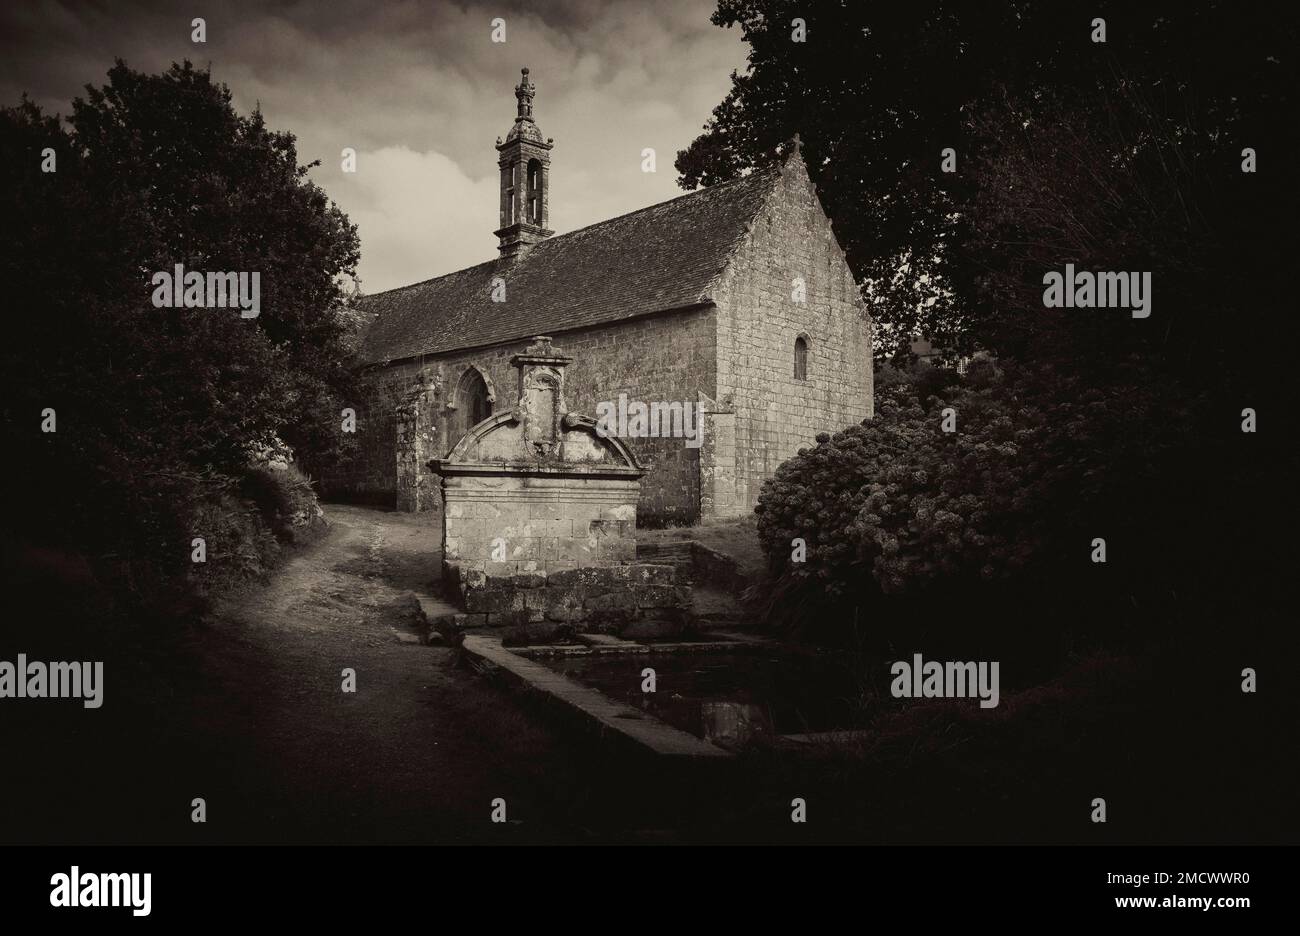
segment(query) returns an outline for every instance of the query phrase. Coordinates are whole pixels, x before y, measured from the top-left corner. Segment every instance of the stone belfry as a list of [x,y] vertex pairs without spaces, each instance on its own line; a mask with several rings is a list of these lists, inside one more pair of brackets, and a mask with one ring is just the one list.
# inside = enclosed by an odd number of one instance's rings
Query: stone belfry
[[553,140],[544,139],[533,118],[533,103],[536,87],[529,79],[529,68],[522,68],[522,82],[516,86],[517,114],[515,121],[504,142],[498,137],[496,145],[500,170],[500,227],[495,233],[499,238],[500,255],[504,259],[519,258],[533,245],[554,233],[547,226],[549,214],[549,163]]

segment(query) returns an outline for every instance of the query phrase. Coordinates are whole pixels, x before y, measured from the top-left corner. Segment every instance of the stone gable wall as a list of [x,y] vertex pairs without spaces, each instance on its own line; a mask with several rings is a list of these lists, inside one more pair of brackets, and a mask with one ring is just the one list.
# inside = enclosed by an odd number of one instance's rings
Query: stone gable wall
[[[763,481],[802,446],[813,445],[817,432],[836,432],[871,416],[873,390],[869,320],[853,277],[800,157],[789,159],[773,192],[717,287],[719,401],[731,404],[732,416],[719,416],[713,457],[706,455],[704,499],[719,516],[748,513],[756,503]],[[794,343],[801,334],[809,341],[807,380],[794,378]],[[792,300],[794,277],[803,277],[807,301],[801,305]]]

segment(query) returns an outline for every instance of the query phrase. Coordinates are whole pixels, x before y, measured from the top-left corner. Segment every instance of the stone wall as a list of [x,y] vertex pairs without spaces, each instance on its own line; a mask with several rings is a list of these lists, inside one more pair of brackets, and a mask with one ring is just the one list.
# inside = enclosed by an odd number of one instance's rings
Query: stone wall
[[665,636],[681,633],[689,623],[689,590],[675,583],[675,570],[671,566],[642,563],[630,563],[613,566],[563,570],[545,578],[530,572],[508,577],[473,579],[463,591],[466,610],[440,622],[439,630],[451,638],[463,631],[480,628],[518,629],[506,638],[507,642],[525,642],[526,636],[548,638],[575,631],[613,633],[636,639],[640,637]]
[[444,479],[445,517],[444,566],[459,583],[479,583],[485,578],[535,573],[540,577],[585,566],[614,564],[635,559],[635,508],[638,493],[636,480],[556,477],[541,472],[525,475],[450,476]]
[[[789,158],[773,193],[734,256],[717,289],[719,417],[715,417],[714,450],[706,453],[702,471],[705,483],[704,499],[716,515],[747,514],[756,503],[762,482],[801,447],[814,443],[817,432],[836,432],[871,415],[873,390],[869,320],[856,285],[800,157]],[[806,381],[794,376],[794,343],[801,334],[809,341]],[[803,278],[806,300],[802,304],[792,299],[795,277]]]
[[[702,448],[688,448],[682,439],[627,439],[627,443],[646,470],[637,504],[637,522],[644,527],[692,523],[704,516],[735,516],[752,511],[764,480],[820,432],[835,432],[872,415],[871,326],[857,287],[799,156],[788,159],[774,190],[714,290],[715,305],[554,334],[555,341],[583,364],[570,377],[566,396],[571,410],[594,416],[597,403],[617,400],[621,393],[641,402],[709,402]],[[403,509],[440,509],[422,471],[398,479],[398,426],[393,416],[425,368],[442,388],[422,411],[421,422],[404,430],[402,456],[406,465],[419,444],[420,455],[444,456],[455,443],[456,387],[471,364],[482,370],[493,397],[493,413],[510,408],[518,393],[510,357],[526,348],[529,338],[510,343],[401,362],[374,371],[367,377],[371,397],[358,405],[360,457],[325,483],[326,494],[386,492],[395,503],[401,486]],[[808,343],[807,379],[795,379],[794,342],[802,335]],[[793,299],[795,277],[803,278],[804,302]]]
[[432,468],[441,481],[443,504],[443,575],[460,593],[466,612],[455,616],[454,628],[542,625],[551,629],[584,623],[614,629],[635,625],[648,615],[681,626],[686,594],[674,586],[674,568],[636,564],[635,518],[643,469],[623,440],[602,436],[593,420],[568,409],[567,370],[572,358],[542,335],[509,362],[516,371],[514,405],[476,425]]
[[411,379],[396,412],[396,446],[395,450],[396,474],[396,509],[405,512],[419,512],[441,506],[441,491],[426,467],[429,459],[439,456],[437,427],[430,418],[437,411],[441,388],[433,370],[425,367]]
[[[620,393],[644,402],[698,402],[701,393],[713,397],[717,356],[711,307],[652,316],[554,335],[555,342],[581,363],[568,378],[565,396],[572,411],[594,416],[597,402],[616,401]],[[532,339],[524,339],[506,344],[395,363],[366,375],[370,396],[365,403],[369,435],[360,436],[368,451],[360,469],[341,473],[330,489],[348,491],[359,484],[369,491],[385,485],[396,492],[395,430],[381,418],[386,405],[394,410],[424,368],[435,374],[441,389],[429,415],[437,430],[429,434],[432,457],[445,455],[459,439],[450,438],[454,412],[448,409],[462,373],[472,364],[482,369],[493,397],[493,413],[511,408],[517,396],[517,372],[509,363]],[[698,519],[700,506],[700,449],[687,448],[682,439],[625,439],[646,471],[636,512],[639,525],[648,527],[690,523]],[[438,504],[422,499],[420,509],[438,509]],[[381,465],[386,453],[390,465],[385,476]],[[382,450],[386,431],[390,440]]]

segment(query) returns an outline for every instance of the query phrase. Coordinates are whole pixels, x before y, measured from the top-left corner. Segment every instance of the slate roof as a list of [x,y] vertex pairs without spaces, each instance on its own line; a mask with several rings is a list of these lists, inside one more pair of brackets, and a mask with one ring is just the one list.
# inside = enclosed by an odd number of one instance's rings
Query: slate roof
[[[378,314],[362,339],[360,350],[363,363],[381,363],[416,356],[500,343],[710,302],[712,288],[775,184],[781,168],[774,166],[733,181],[712,186],[541,242],[512,264],[497,259],[426,281],[363,298],[361,308]],[[490,299],[491,278],[499,273],[506,280],[507,302],[497,304]]]

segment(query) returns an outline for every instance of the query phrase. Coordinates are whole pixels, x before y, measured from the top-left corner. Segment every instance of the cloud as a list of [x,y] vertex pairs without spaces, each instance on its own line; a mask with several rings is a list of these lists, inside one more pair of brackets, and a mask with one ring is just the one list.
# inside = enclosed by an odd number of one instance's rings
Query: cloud
[[[186,56],[227,84],[241,113],[260,105],[269,126],[295,133],[301,162],[322,161],[310,174],[358,225],[362,240],[361,278],[370,293],[446,273],[494,256],[497,219],[495,138],[506,135],[513,121],[520,66],[529,66],[538,89],[535,115],[544,134],[555,139],[551,173],[551,227],[560,233],[676,196],[674,154],[689,143],[729,88],[731,70],[744,68],[745,50],[738,34],[711,25],[712,0],[570,0],[540,4],[511,0],[488,3],[376,2],[365,0],[277,4],[206,0],[200,12],[178,12],[170,2],[117,2],[109,8],[41,1],[0,7],[0,54],[7,62],[0,93],[9,104],[25,89],[46,108],[67,113],[85,83],[101,83],[115,56],[137,69],[157,71]],[[200,46],[190,42],[190,18],[205,17],[209,42]],[[358,150],[357,174],[342,173],[339,156],[345,146]],[[507,21],[507,43],[491,43],[491,20],[498,15]],[[656,149],[658,173],[641,172],[641,150]]]
[[495,219],[498,208],[496,177],[474,180],[447,156],[436,152],[417,153],[402,146],[358,153],[356,173],[345,176],[350,180],[332,188],[341,201],[357,205],[348,214],[357,225],[365,260],[361,273],[363,289],[368,292],[413,282],[439,272],[460,269],[491,258],[496,252],[496,239],[490,234],[496,225],[484,223],[484,219]]

